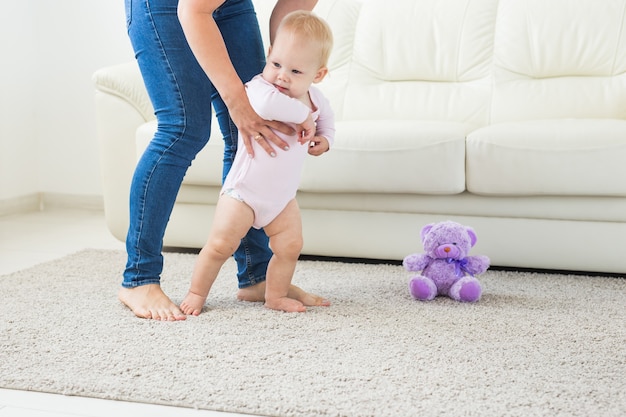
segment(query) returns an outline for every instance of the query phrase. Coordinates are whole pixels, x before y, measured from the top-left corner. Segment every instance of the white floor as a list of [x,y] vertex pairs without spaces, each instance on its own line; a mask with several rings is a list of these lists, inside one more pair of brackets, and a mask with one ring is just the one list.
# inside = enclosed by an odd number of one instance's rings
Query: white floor
[[[47,211],[0,217],[0,276],[43,262],[55,259],[86,248],[124,249],[123,243],[117,240],[108,232],[102,212],[90,210],[52,209]],[[132,403],[11,390],[0,388],[0,417],[148,417],[243,417],[243,415]]]

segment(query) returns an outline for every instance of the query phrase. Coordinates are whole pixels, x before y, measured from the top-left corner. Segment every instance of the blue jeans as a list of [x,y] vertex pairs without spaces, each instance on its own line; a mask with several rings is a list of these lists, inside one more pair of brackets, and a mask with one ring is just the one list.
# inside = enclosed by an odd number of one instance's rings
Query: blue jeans
[[[163,266],[162,248],[164,234],[183,178],[194,157],[208,142],[211,129],[212,105],[215,110],[225,144],[223,171],[224,179],[232,164],[237,148],[237,129],[229,116],[226,106],[190,50],[177,17],[177,0],[125,0],[128,32],[158,123],[158,130],[137,165],[130,188],[130,223],[126,241],[128,258],[122,285],[127,288],[159,282]],[[214,17],[221,32],[235,68],[244,83],[262,71],[265,61],[265,53],[255,12],[251,0],[226,0],[222,6],[214,12]],[[267,265],[272,254],[268,245],[268,239],[263,230],[251,229],[234,255],[238,266],[239,287],[244,288],[265,280]]]

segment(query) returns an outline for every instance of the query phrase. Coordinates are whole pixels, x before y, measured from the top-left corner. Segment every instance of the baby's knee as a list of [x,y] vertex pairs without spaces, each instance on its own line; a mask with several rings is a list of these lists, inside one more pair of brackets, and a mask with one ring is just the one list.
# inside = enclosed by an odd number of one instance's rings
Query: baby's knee
[[270,245],[275,255],[283,257],[297,259],[302,251],[303,245],[303,239],[301,235],[292,235],[288,236],[276,236],[273,242],[270,239]]
[[238,242],[235,242],[228,239],[217,238],[210,241],[205,246],[201,251],[213,258],[221,259],[225,260],[230,257],[234,253],[238,246]]

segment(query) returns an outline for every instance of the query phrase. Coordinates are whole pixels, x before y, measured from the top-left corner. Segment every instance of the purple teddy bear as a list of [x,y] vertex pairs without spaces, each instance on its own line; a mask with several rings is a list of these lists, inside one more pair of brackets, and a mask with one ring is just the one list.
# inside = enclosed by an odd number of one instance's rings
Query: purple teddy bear
[[477,238],[473,229],[452,221],[445,221],[424,226],[421,232],[421,238],[425,250],[425,254],[412,254],[405,257],[403,261],[404,268],[408,271],[422,271],[422,275],[414,275],[409,282],[409,291],[413,298],[424,301],[433,299],[439,295],[444,295],[458,301],[469,302],[474,302],[480,299],[482,291],[481,284],[473,275],[484,273],[489,267],[490,261],[487,256],[467,256],[471,248],[475,245]]

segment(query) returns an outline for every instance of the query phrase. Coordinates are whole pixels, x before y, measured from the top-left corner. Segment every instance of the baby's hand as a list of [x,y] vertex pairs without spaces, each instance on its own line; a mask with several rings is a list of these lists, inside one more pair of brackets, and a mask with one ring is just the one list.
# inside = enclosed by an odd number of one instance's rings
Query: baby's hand
[[298,139],[299,143],[304,144],[310,142],[313,138],[316,131],[316,127],[311,114],[309,113],[306,120],[300,124],[297,125],[298,135]]
[[322,136],[314,136],[310,142],[310,146],[308,150],[308,153],[314,156],[318,156],[321,155],[329,150],[329,143],[327,139]]

